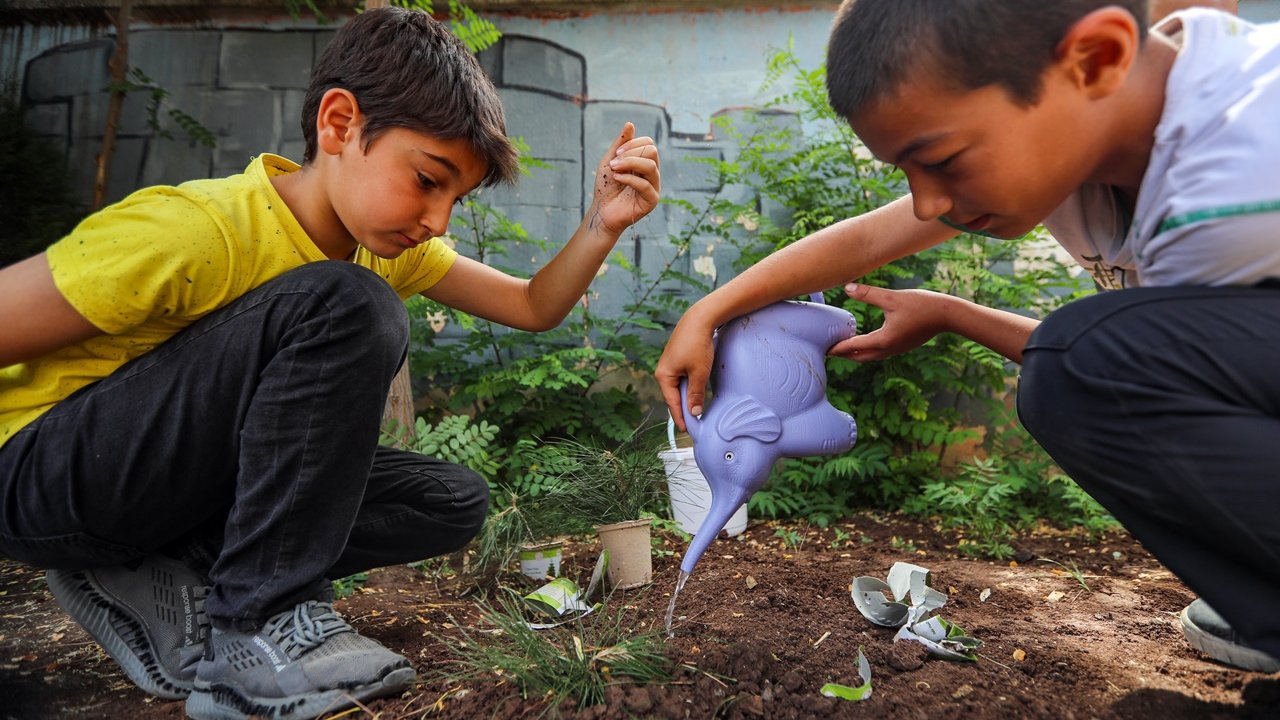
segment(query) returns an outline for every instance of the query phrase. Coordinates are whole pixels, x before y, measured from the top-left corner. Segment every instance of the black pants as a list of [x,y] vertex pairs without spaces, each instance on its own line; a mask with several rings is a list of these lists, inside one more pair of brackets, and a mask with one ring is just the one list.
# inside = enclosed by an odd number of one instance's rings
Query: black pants
[[1224,616],[1252,645],[1279,658],[1280,652],[1280,498],[1280,290],[1273,288],[1183,288],[1134,289],[1103,293],[1071,304],[1052,314],[1030,338],[1025,351],[1018,400],[1019,414],[1025,426],[1065,471],[1105,507],[1166,566]]
[[216,626],[251,629],[279,610],[322,594],[328,580],[374,567],[423,559],[463,547],[483,524],[488,502],[488,484],[471,470],[419,455],[378,446],[379,426],[389,385],[406,353],[408,330],[403,304],[387,284],[367,269],[341,262],[317,262],[288,272],[191,325],[157,348],[59,403],[0,447],[0,553],[40,567],[74,569],[127,562],[153,552],[194,543],[208,548],[214,589],[205,609]]

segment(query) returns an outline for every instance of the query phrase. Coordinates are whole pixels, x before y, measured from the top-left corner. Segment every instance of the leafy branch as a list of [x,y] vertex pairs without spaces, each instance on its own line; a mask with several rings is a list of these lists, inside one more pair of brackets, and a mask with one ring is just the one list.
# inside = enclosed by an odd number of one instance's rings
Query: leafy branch
[[[139,68],[130,66],[126,81],[114,83],[109,86],[109,91],[122,93],[143,92],[148,94],[147,113],[148,126],[156,137],[173,140],[175,136],[161,124],[160,117],[161,107],[170,95],[169,91],[159,85],[143,71]],[[216,147],[217,141],[216,135],[192,116],[176,107],[170,107],[166,114],[190,139],[200,145],[211,148]]]

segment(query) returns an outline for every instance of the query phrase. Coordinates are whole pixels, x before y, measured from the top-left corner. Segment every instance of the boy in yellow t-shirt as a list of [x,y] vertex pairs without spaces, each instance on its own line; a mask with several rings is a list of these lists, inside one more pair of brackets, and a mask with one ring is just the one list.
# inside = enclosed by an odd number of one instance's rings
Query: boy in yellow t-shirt
[[650,212],[658,201],[659,167],[656,146],[627,123],[599,164],[593,201],[581,225],[558,254],[529,280],[517,279],[453,252],[441,242],[453,205],[478,186],[514,182],[517,167],[497,93],[473,56],[445,28],[423,13],[390,8],[365,12],[343,26],[319,59],[303,106],[304,165],[264,154],[235,177],[145,189],[92,216],[45,253],[0,271],[0,553],[45,568],[55,597],[143,689],[163,698],[186,698],[190,716],[303,718],[406,688],[416,675],[407,659],[356,633],[332,610],[328,579],[445,553],[464,546],[486,518],[487,482],[466,468],[376,444],[388,386],[406,354],[408,327],[401,299],[416,293],[513,328],[537,331],[555,327],[579,299],[623,230]]

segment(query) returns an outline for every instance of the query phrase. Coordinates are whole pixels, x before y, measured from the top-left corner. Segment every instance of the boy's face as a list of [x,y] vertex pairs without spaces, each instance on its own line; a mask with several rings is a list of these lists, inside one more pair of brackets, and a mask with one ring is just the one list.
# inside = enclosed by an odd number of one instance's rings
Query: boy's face
[[906,81],[895,94],[864,109],[849,120],[855,132],[878,159],[899,166],[908,177],[916,216],[923,221],[945,219],[953,225],[1008,238],[1021,236],[1035,227],[1088,177],[1088,148],[1082,144],[1089,135],[1075,120],[1083,117],[1078,95],[1049,76],[1037,105],[1023,108],[1010,100],[1003,89],[994,86],[959,92],[931,79]]
[[356,137],[343,148],[338,172],[333,174],[328,196],[338,219],[355,241],[375,255],[384,258],[395,258],[408,249],[446,233],[452,208],[482,181],[489,168],[464,139],[441,140],[406,128],[393,128],[384,132],[364,149]]

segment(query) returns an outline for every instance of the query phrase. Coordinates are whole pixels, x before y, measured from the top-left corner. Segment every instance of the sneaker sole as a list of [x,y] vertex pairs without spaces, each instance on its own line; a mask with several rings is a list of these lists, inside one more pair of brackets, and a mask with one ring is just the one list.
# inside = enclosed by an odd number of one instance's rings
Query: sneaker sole
[[140,619],[132,615],[93,579],[89,572],[47,571],[46,579],[59,605],[94,638],[132,681],[143,690],[162,699],[177,700],[186,698],[191,694],[193,683],[173,676],[156,660],[157,655]]
[[1195,625],[1184,608],[1179,617],[1184,636],[1190,645],[1215,660],[1245,670],[1267,673],[1280,672],[1280,661],[1261,651],[1224,640]]
[[186,704],[186,714],[195,720],[244,720],[255,717],[263,717],[275,720],[306,720],[322,714],[353,707],[355,703],[397,694],[408,688],[416,678],[416,671],[411,667],[401,667],[388,672],[380,681],[347,689],[336,689],[281,698],[247,698],[238,688],[223,684],[213,684],[206,687],[198,681]]

